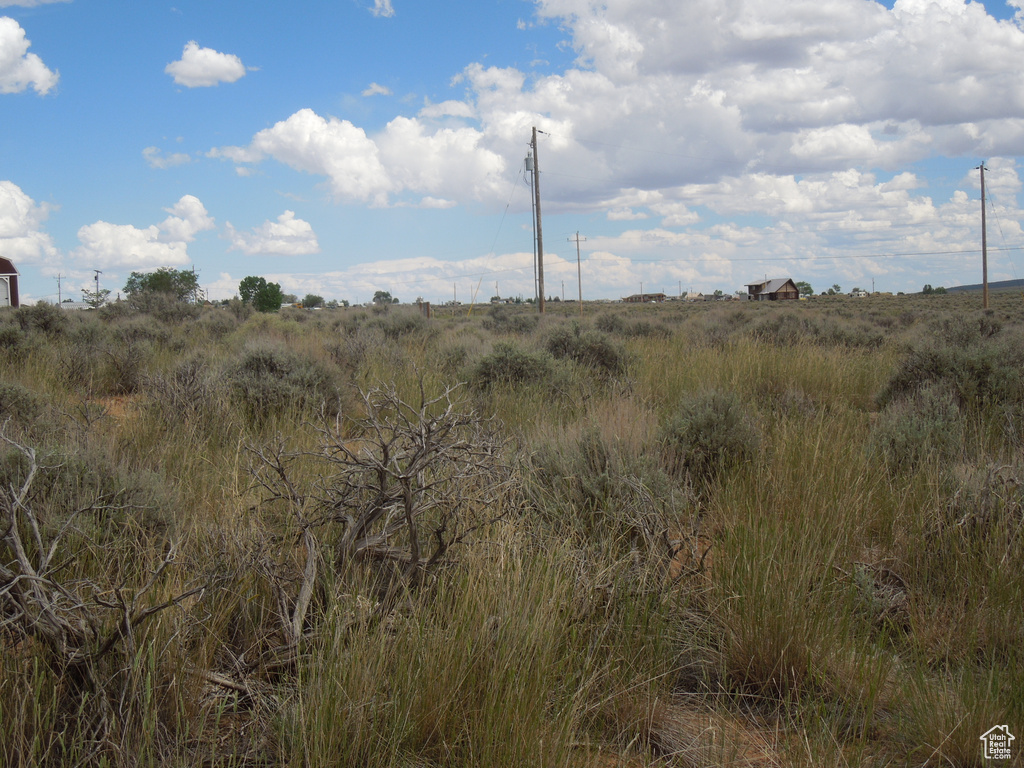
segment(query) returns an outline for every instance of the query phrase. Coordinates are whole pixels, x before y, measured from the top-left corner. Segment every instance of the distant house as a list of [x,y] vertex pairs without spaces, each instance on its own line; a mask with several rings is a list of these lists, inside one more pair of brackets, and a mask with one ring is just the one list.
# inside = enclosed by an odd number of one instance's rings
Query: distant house
[[869,297],[869,292],[865,290],[857,288],[850,292],[851,297]]
[[5,258],[0,258],[0,307],[19,307],[18,272],[11,261]]
[[704,295],[699,292],[692,292],[692,291],[683,295],[683,300],[688,301],[704,301]]
[[752,284],[746,284],[748,300],[768,301],[783,300],[799,300],[799,291],[793,280],[788,278],[778,278]]
[[644,293],[640,294],[636,294],[623,298],[622,301],[629,303],[637,303],[664,302],[666,299],[666,294],[662,293]]

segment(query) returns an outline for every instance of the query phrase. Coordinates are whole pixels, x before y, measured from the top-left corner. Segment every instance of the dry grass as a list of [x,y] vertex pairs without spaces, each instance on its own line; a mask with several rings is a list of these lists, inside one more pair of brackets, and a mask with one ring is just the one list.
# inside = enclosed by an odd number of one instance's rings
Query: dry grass
[[[118,312],[62,316],[38,310],[0,313],[0,334],[17,348],[0,376],[6,446],[0,454],[0,568],[39,557],[38,542],[19,560],[10,523],[31,542],[30,506],[57,567],[45,574],[60,615],[94,616],[109,647],[82,646],[95,658],[76,672],[42,629],[22,619],[10,578],[0,584],[0,765],[658,766],[981,765],[980,734],[995,724],[1024,724],[1024,468],[1020,356],[1005,353],[1024,341],[1024,301],[1008,293],[986,315],[963,296],[840,298],[767,306],[735,303],[593,308],[556,307],[537,324],[524,309],[439,315],[428,324],[397,309],[378,315],[359,309],[237,317],[227,308],[208,308],[196,319]],[[473,508],[434,494],[439,467],[409,481],[420,519],[447,543],[436,562],[411,562],[409,532],[387,527],[403,508],[388,483],[357,498],[312,470],[327,427],[355,459],[374,440],[362,391],[384,385],[408,403],[435,397],[462,380],[463,402],[503,438],[486,448],[509,472],[498,495],[483,474],[458,493],[488,502]],[[278,391],[258,376],[245,384],[268,403],[255,412],[234,385],[247,349],[269,349],[290,366]],[[371,512],[378,504],[387,536],[343,559],[340,510]],[[504,380],[485,369],[503,343],[539,365],[525,378]],[[251,461],[283,443],[297,458],[273,481]],[[13,445],[34,448],[42,461],[29,498],[18,499],[27,468]],[[109,608],[132,598],[148,618],[135,623]],[[492,520],[458,538],[444,520]],[[112,354],[129,338],[133,355]]]

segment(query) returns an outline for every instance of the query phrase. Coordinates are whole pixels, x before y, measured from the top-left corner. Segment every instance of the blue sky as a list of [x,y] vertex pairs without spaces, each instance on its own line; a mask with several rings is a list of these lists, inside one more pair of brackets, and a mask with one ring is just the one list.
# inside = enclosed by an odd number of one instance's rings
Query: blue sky
[[211,299],[228,298],[246,275],[264,275],[293,293],[364,302],[381,288],[404,300],[533,295],[531,197],[521,168],[533,125],[539,128],[547,293],[576,295],[575,231],[582,235],[584,298],[614,298],[640,290],[735,290],[762,276],[792,276],[821,290],[835,283],[895,291],[980,282],[979,162],[988,163],[990,280],[1024,277],[1020,159],[1024,149],[1024,29],[1019,1],[905,0],[881,4],[864,0],[604,0],[485,0],[429,3],[400,0],[325,0],[287,3],[0,0],[0,253],[18,264],[23,301],[56,300],[59,274],[64,298],[76,296],[100,268],[102,286],[118,291],[131,271],[195,267]]

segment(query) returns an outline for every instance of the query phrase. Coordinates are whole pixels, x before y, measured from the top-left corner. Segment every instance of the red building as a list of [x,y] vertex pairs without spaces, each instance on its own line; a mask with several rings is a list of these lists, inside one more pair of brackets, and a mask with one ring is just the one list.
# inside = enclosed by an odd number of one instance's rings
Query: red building
[[5,258],[0,257],[0,307],[10,306],[15,308],[19,306],[18,276],[19,274],[11,261]]

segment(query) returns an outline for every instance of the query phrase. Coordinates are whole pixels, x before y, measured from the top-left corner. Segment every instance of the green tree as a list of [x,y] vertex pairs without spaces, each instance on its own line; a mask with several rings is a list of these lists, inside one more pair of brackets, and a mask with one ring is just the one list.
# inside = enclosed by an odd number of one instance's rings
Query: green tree
[[324,298],[321,296],[313,294],[307,294],[302,300],[302,306],[305,308],[314,308],[324,306]]
[[812,287],[808,282],[804,281],[800,281],[795,284],[798,289],[799,295],[813,295],[814,291]]
[[83,301],[88,304],[93,308],[98,308],[104,305],[110,293],[110,289],[104,289],[92,290],[84,288],[81,291],[83,295]]
[[198,296],[198,278],[193,270],[178,270],[168,267],[162,267],[153,272],[132,272],[129,277],[124,287],[125,293],[130,297],[145,293],[160,293],[172,296],[181,301],[196,301]]
[[271,312],[279,310],[284,301],[284,294],[279,283],[269,283],[262,277],[248,276],[239,283],[239,295],[243,302],[251,305],[259,312]]
[[398,300],[393,299],[390,292],[379,290],[375,292],[373,299],[373,303],[377,305],[387,305],[397,301]]
[[830,295],[841,294],[842,290],[839,284],[833,284],[833,285],[830,291]]

